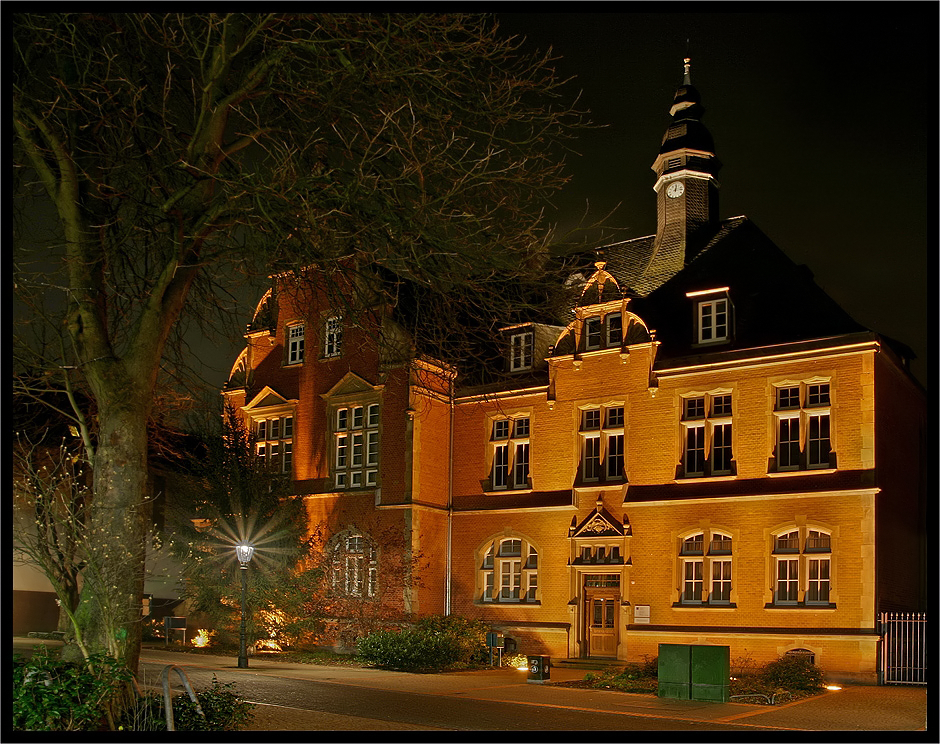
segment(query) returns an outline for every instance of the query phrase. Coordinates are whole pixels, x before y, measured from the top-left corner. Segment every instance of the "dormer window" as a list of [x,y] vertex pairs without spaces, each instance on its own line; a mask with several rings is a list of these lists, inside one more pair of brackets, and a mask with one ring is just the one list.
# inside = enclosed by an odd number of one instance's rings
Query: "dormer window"
[[695,303],[694,310],[694,319],[695,327],[694,336],[696,344],[712,344],[730,341],[732,334],[731,304],[728,294],[728,287],[712,289],[687,293],[686,297],[692,298]]
[[584,322],[585,349],[590,350],[601,348],[601,341],[602,337],[601,330],[601,322],[599,317],[587,318]]
[[515,372],[520,371],[531,370],[533,363],[534,339],[534,333],[530,331],[512,334],[510,338],[510,371]]
[[622,317],[620,313],[613,313],[608,315],[606,319],[607,333],[607,347],[620,347],[623,338]]

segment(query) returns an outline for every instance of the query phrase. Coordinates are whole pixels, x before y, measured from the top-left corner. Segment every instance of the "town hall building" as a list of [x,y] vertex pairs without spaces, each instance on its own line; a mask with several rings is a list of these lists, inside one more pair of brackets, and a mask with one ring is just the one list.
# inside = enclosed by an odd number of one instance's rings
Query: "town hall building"
[[[909,373],[907,348],[856,323],[746,217],[719,218],[718,161],[687,62],[654,163],[657,233],[604,246],[571,282],[574,306],[553,324],[537,318],[499,330],[504,365],[490,383],[469,385],[458,369],[415,355],[391,308],[378,308],[369,323],[348,323],[342,308],[282,277],[261,301],[222,395],[251,427],[258,455],[290,478],[331,558],[333,594],[407,616],[454,614],[483,620],[527,654],[634,661],[655,656],[660,642],[730,645],[731,655],[765,662],[791,652],[808,654],[832,676],[875,681],[879,611],[922,609],[925,598],[926,409],[924,392]],[[330,621],[335,643],[354,644],[358,625],[339,613]]]

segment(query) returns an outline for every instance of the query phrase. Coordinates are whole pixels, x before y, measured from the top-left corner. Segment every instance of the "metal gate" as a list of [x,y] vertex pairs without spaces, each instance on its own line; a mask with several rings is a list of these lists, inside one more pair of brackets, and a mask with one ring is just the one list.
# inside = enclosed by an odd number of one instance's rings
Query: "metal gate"
[[926,685],[926,613],[881,612],[879,617],[881,636],[881,661],[882,683],[887,684],[901,684]]

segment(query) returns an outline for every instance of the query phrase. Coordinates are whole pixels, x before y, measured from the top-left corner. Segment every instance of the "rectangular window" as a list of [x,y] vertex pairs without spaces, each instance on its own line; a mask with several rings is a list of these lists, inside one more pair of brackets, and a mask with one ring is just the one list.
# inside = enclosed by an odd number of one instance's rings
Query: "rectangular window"
[[799,559],[777,559],[777,573],[775,602],[784,604],[797,602],[798,598],[799,572]]
[[490,488],[494,490],[510,488],[517,489],[529,489],[530,446],[528,440],[530,429],[530,421],[528,417],[520,417],[512,419],[495,419],[492,424],[493,458]]
[[531,369],[533,364],[534,340],[534,334],[531,332],[525,332],[511,335],[510,340],[510,367],[511,371],[519,371]]
[[777,471],[831,468],[832,446],[830,434],[830,383],[804,383],[798,386],[779,387],[776,391],[775,410],[777,434],[775,465]]
[[726,603],[730,602],[731,583],[731,560],[712,560],[712,586],[709,601],[719,603]]
[[292,469],[292,442],[285,442],[283,446],[283,461],[282,472],[287,473],[291,473]]
[[777,465],[778,470],[799,469],[800,447],[799,425],[801,421],[797,416],[787,418],[780,418],[778,422]]
[[705,425],[693,426],[686,427],[685,460],[685,475],[690,476],[703,475],[705,471]]
[[334,437],[334,472],[336,487],[341,488],[349,487],[358,488],[377,485],[380,450],[380,435],[378,431],[380,404],[370,404],[366,406],[358,405],[338,408],[335,415],[336,429]]
[[270,420],[269,428],[270,432],[269,439],[275,440],[280,438],[280,419],[275,418]]
[[601,321],[597,316],[592,318],[587,318],[584,322],[585,348],[589,350],[594,349],[599,349],[601,346]]
[[495,447],[494,456],[492,482],[492,487],[496,489],[506,488],[508,484],[508,474],[509,468],[508,445],[504,444]]
[[684,562],[684,576],[682,602],[697,603],[702,601],[703,577],[703,561],[699,560],[688,560]]
[[830,445],[829,414],[808,415],[807,460],[807,466],[811,468],[828,467],[829,463]]
[[521,561],[517,560],[505,560],[500,561],[501,567],[501,587],[500,598],[503,600],[517,600],[520,598],[521,580]]
[[620,313],[613,313],[606,316],[607,330],[607,347],[617,347],[621,346],[623,337],[622,330],[622,317]]
[[810,559],[808,562],[808,573],[809,575],[806,599],[807,603],[829,603],[830,581],[830,561],[827,557],[826,558]]
[[624,463],[624,434],[614,434],[608,436],[607,441],[606,464],[607,478],[612,479],[621,478],[623,475]]
[[728,302],[726,298],[704,301],[698,302],[698,343],[709,343],[728,340]]
[[288,364],[297,364],[302,362],[304,358],[305,328],[305,324],[296,324],[288,327]]
[[283,430],[282,434],[283,438],[291,438],[293,434],[293,416],[288,416],[283,419]]
[[526,488],[528,484],[529,466],[529,443],[517,444],[515,451],[514,472],[514,484],[516,488]]
[[324,323],[323,344],[323,357],[332,357],[339,356],[342,351],[342,341],[343,335],[342,318],[338,316],[326,318]]
[[583,467],[583,475],[585,480],[598,480],[600,473],[600,436],[592,436],[584,438]]
[[582,409],[581,414],[580,429],[581,433],[581,478],[586,481],[609,480],[619,480],[624,477],[625,459],[624,411],[623,405],[612,405],[607,407]]
[[730,420],[732,413],[732,395],[725,393],[683,398],[682,418],[684,431],[682,472],[685,477],[694,477],[732,474],[732,424]]
[[718,475],[723,474],[727,474],[731,472],[731,423],[719,424],[713,426],[712,463],[712,474]]

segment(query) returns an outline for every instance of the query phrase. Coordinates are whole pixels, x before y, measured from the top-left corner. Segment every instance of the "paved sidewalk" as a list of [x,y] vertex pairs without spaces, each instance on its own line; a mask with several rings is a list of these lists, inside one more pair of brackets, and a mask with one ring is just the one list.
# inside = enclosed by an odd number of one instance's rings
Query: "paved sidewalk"
[[[815,731],[925,731],[927,727],[928,692],[926,687],[890,686],[850,686],[784,705],[768,706],[740,703],[712,703],[663,699],[656,696],[528,683],[525,671],[500,669],[440,674],[413,674],[365,668],[297,664],[252,657],[245,674],[270,676],[437,696],[459,695],[461,699],[475,699],[527,705],[544,705],[620,713],[627,715],[688,721],[691,727],[698,723],[754,726],[755,736],[768,729]],[[427,727],[270,705],[258,705],[251,730],[434,730]],[[153,646],[143,648],[142,660],[152,663],[175,664],[185,669],[238,671],[235,658],[163,650]],[[552,667],[551,682],[583,680],[585,671]],[[34,639],[14,639],[14,645],[34,643]],[[930,731],[937,731],[934,719]]]

